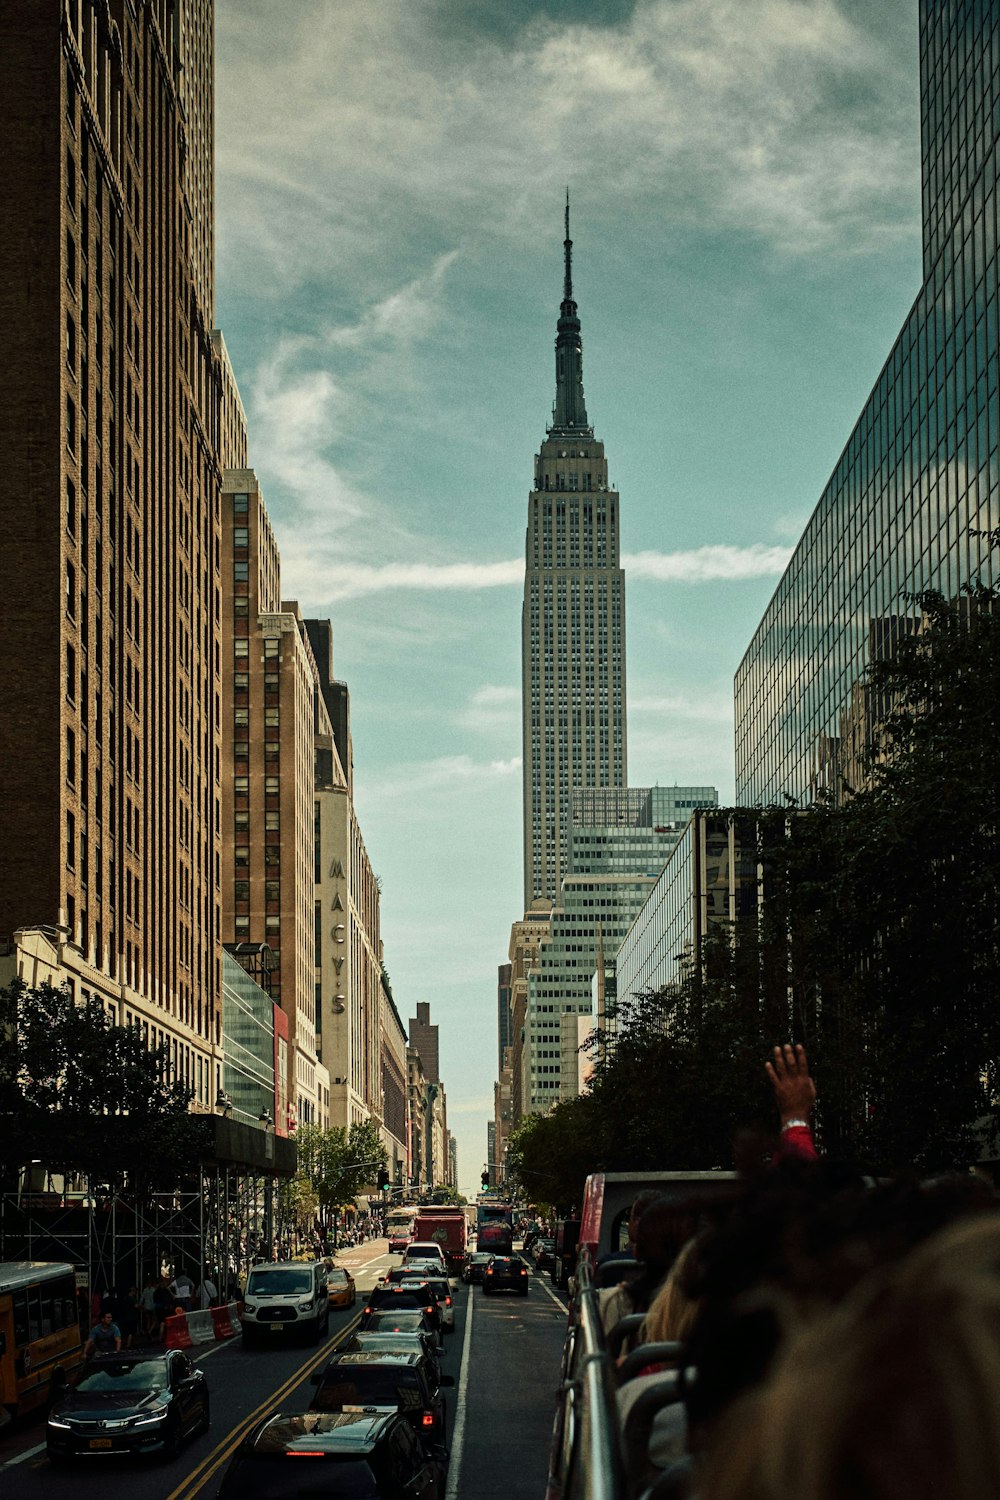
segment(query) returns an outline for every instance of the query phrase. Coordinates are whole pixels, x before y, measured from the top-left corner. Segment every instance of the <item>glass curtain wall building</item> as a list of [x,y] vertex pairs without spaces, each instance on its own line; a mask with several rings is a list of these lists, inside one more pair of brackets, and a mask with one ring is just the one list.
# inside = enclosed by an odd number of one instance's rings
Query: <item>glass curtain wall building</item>
[[616,987],[619,1000],[660,989],[675,983],[701,950],[701,942],[714,924],[729,923],[756,913],[759,897],[757,819],[753,812],[697,811],[688,822],[668,862],[620,945],[616,960]]
[[970,580],[998,583],[998,560],[984,533],[1000,524],[998,356],[998,139],[1000,135],[1000,9],[994,0],[920,0],[924,284],[736,674],[736,793],[741,805],[766,803],[787,794],[808,802],[821,788],[836,792],[850,778],[865,736],[870,712],[861,683],[867,665],[899,636],[920,628],[919,612],[908,597],[932,587],[952,597]]

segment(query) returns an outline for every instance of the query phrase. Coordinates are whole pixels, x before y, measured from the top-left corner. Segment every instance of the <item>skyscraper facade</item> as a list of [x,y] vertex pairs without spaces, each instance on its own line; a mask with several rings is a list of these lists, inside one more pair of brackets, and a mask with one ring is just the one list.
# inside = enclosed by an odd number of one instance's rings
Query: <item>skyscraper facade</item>
[[823,788],[836,793],[858,763],[870,718],[862,683],[867,665],[900,635],[920,629],[920,614],[912,596],[932,587],[954,598],[970,580],[998,581],[997,558],[987,534],[1000,523],[998,328],[998,170],[1000,134],[1000,9],[990,0],[921,0],[920,21],[924,280],[910,313],[736,674],[737,802],[765,803],[786,794],[806,800]]
[[59,970],[75,991],[100,996],[108,1011],[169,1048],[175,1073],[209,1106],[221,1084],[220,737],[220,415],[223,357],[213,344],[212,1],[90,4],[37,1],[8,8],[0,56],[0,118],[9,188],[0,247],[0,456],[4,477],[0,508],[7,559],[0,616],[6,648],[0,750],[5,835],[0,867],[0,933],[44,927],[57,945]]
[[625,629],[625,583],[619,555],[619,494],[610,486],[603,442],[597,441],[587,415],[583,391],[581,327],[572,286],[572,250],[567,203],[564,291],[556,333],[556,395],[552,421],[535,462],[534,487],[529,496],[522,630],[523,803],[525,907],[540,898],[556,901],[569,864],[570,793],[578,787],[620,787],[626,784]]

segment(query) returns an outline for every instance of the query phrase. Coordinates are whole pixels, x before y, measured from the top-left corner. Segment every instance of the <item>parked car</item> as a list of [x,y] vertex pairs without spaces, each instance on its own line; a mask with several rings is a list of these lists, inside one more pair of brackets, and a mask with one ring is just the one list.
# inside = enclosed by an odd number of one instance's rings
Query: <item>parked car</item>
[[[443,1500],[445,1492],[445,1451],[428,1452],[404,1417],[394,1411],[360,1412],[320,1414],[310,1412],[291,1415],[275,1414],[258,1423],[245,1438],[230,1463],[218,1492],[219,1500],[300,1500],[304,1497],[350,1496],[352,1500]],[[291,1454],[299,1459],[293,1466],[283,1462]]]
[[462,1278],[466,1284],[482,1284],[486,1267],[493,1257],[490,1252],[476,1252],[467,1255],[463,1269]]
[[311,1376],[316,1389],[310,1411],[333,1412],[390,1405],[398,1407],[427,1447],[444,1447],[446,1443],[446,1404],[441,1388],[454,1385],[453,1377],[439,1375],[426,1354],[383,1351],[336,1352],[325,1368]]
[[243,1341],[245,1348],[277,1337],[287,1338],[294,1333],[304,1334],[316,1342],[329,1331],[329,1301],[327,1289],[327,1272],[325,1263],[277,1262],[252,1266],[248,1276],[243,1307]]
[[47,1419],[46,1448],[49,1459],[55,1463],[79,1455],[136,1453],[175,1456],[185,1438],[208,1429],[210,1422],[210,1401],[206,1377],[181,1350],[172,1350],[164,1354],[141,1351],[97,1356],[86,1363],[73,1389],[65,1393],[53,1407]]
[[356,1300],[356,1287],[354,1278],[346,1268],[334,1267],[327,1271],[327,1277],[328,1299],[330,1307],[352,1307]]
[[529,1284],[527,1265],[518,1257],[505,1257],[493,1256],[485,1270],[483,1281],[483,1293],[488,1294],[501,1290],[516,1290],[520,1295],[527,1296]]

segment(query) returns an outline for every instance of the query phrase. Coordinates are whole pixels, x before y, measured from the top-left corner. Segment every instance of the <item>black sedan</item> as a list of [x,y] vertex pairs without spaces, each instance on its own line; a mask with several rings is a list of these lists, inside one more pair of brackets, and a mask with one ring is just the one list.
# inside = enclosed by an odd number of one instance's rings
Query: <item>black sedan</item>
[[311,1411],[334,1412],[363,1408],[396,1407],[411,1423],[426,1447],[444,1447],[446,1439],[446,1406],[441,1387],[454,1385],[453,1377],[439,1375],[439,1368],[424,1353],[384,1350],[335,1353],[325,1368],[311,1377],[317,1390],[310,1405]]
[[416,1288],[404,1285],[395,1286],[377,1285],[368,1295],[361,1315],[360,1328],[366,1328],[374,1312],[387,1311],[419,1310],[423,1314],[428,1328],[440,1335],[442,1318],[436,1295],[427,1288]]
[[462,1279],[467,1284],[482,1284],[486,1268],[493,1257],[489,1252],[474,1252],[467,1255],[463,1266]]
[[53,1406],[47,1422],[47,1456],[54,1462],[80,1455],[135,1453],[157,1453],[171,1458],[185,1438],[208,1429],[210,1420],[209,1392],[205,1376],[181,1351],[174,1350],[162,1355],[141,1351],[99,1356],[87,1362],[72,1389]]
[[[346,1412],[272,1415],[252,1429],[232,1459],[218,1492],[220,1500],[329,1500],[334,1495],[354,1500],[443,1500],[445,1489],[444,1451],[428,1454],[407,1421],[394,1411]],[[296,1464],[284,1462],[289,1457],[297,1458]]]
[[486,1268],[482,1282],[484,1294],[489,1294],[501,1290],[513,1290],[524,1296],[528,1296],[528,1269],[520,1257],[507,1257],[493,1256]]
[[548,1269],[555,1264],[555,1243],[554,1238],[545,1238],[537,1239],[532,1248],[531,1253],[538,1270]]

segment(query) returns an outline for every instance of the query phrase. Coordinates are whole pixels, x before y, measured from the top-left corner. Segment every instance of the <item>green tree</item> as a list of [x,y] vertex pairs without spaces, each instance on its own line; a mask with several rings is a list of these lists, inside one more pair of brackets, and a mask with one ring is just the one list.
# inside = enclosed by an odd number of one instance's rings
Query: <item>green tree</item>
[[198,1122],[187,1112],[192,1092],[172,1075],[168,1047],[147,1048],[137,1028],[114,1025],[96,998],[76,1005],[69,990],[45,983],[34,988],[17,978],[0,992],[0,1114],[8,1143],[17,1150],[17,1160],[40,1159],[53,1168],[96,1171],[109,1176],[126,1172],[140,1180],[187,1167],[197,1158]]

